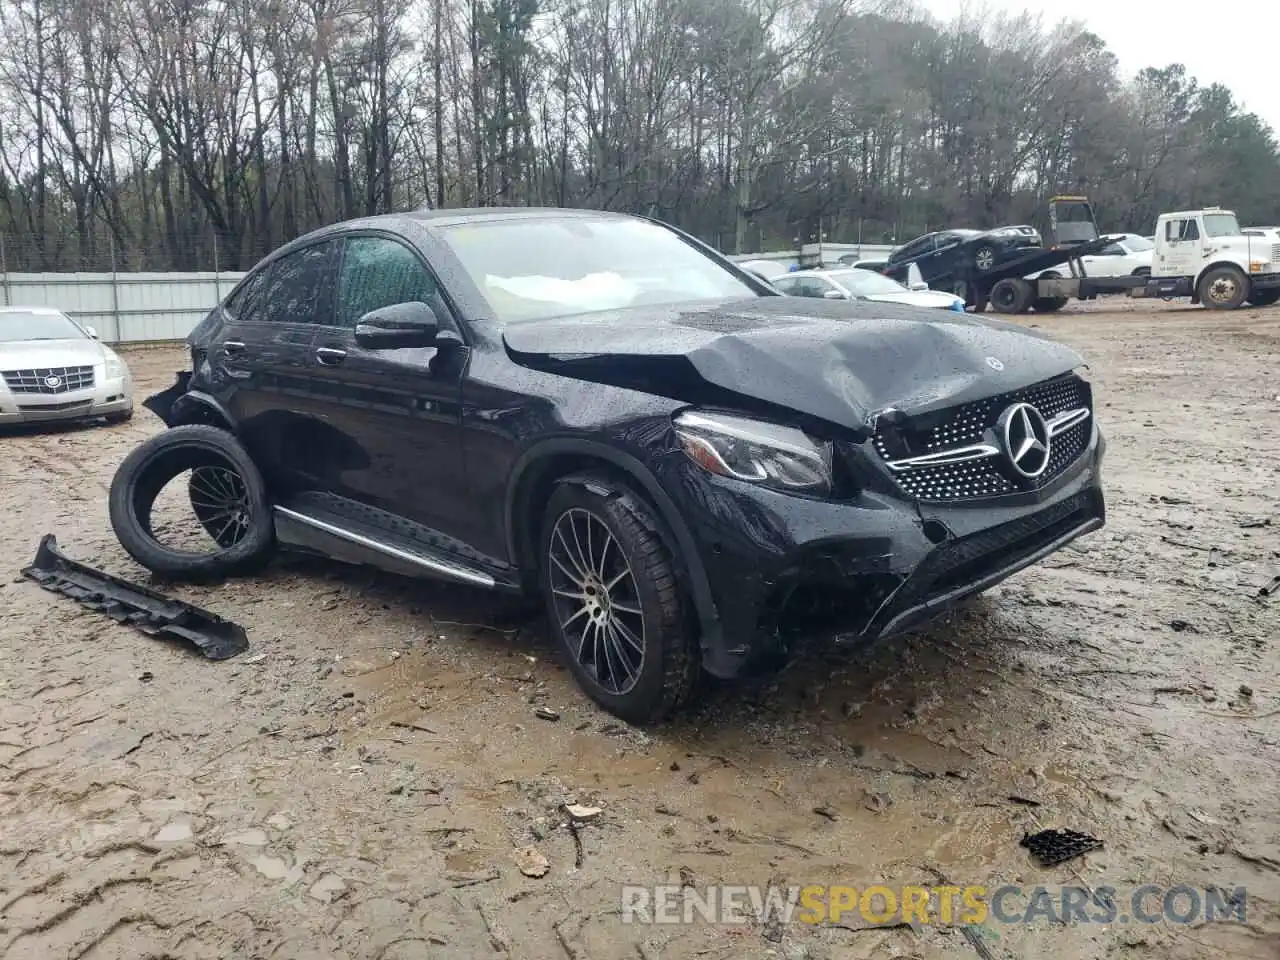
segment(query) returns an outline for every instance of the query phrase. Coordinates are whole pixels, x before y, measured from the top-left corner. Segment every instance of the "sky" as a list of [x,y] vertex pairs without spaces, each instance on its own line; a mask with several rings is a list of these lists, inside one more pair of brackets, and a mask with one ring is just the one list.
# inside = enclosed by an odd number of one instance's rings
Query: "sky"
[[[966,9],[973,13],[984,8],[994,11],[1017,13],[1028,11],[1041,14],[1047,27],[1063,19],[1078,20],[1105,42],[1118,59],[1122,76],[1129,78],[1146,66],[1162,67],[1172,63],[1182,62],[1203,87],[1218,82],[1229,88],[1245,109],[1258,115],[1280,137],[1280,96],[1276,92],[1274,65],[1280,45],[1275,31],[1261,27],[1258,17],[1268,5],[1254,1],[1229,7],[1242,17],[1241,29],[1228,29],[1221,43],[1211,37],[1218,32],[1210,25],[1208,32],[1194,27],[1194,17],[1211,6],[1197,3],[1185,6],[1177,16],[1160,16],[1162,3],[1120,0],[1073,0],[1069,3],[1051,3],[1033,0],[916,0],[918,6],[941,20],[950,20]],[[1255,27],[1245,25],[1252,18]]]

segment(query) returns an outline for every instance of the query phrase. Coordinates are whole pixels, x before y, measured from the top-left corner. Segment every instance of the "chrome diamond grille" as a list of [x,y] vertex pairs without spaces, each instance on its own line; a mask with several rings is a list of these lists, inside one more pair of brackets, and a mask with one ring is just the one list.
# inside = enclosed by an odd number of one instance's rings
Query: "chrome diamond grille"
[[10,391],[15,394],[32,394],[57,395],[93,387],[95,382],[93,365],[41,368],[4,371],[2,375]]
[[[946,410],[918,429],[887,427],[878,430],[872,442],[880,456],[887,461],[991,441],[988,431],[994,428],[1002,412],[1015,402],[1032,403],[1047,420],[1065,411],[1083,408],[1093,411],[1090,385],[1074,375],[1066,375],[1027,387]],[[1026,482],[1018,483],[1011,474],[1004,454],[980,459],[921,467],[893,474],[895,482],[910,497],[931,502],[953,502],[1005,495],[1027,489]],[[1034,484],[1039,487],[1055,479],[1086,450],[1092,430],[1092,416],[1052,438],[1050,463]]]

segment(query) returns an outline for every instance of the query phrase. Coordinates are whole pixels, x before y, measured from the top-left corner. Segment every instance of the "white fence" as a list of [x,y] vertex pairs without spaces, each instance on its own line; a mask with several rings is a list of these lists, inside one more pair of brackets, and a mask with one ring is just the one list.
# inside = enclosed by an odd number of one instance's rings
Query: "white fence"
[[102,340],[113,343],[181,341],[221,298],[232,289],[244,273],[46,273],[24,274],[0,274],[0,303],[7,306],[50,306],[62,310],[81,322],[94,327]]
[[[62,310],[83,323],[94,327],[102,340],[111,343],[131,343],[181,341],[217,302],[243,277],[244,273],[14,273],[0,274],[0,306],[50,306]],[[822,244],[821,258],[831,262],[848,253],[866,260],[886,256],[893,247],[877,245]],[[733,256],[733,260],[768,259],[790,264],[798,261],[797,251]]]

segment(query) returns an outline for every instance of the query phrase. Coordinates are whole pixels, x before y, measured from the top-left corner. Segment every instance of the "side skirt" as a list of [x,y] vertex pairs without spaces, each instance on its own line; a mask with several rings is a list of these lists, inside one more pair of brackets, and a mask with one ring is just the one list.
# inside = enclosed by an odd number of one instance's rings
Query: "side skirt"
[[424,528],[398,517],[382,516],[384,512],[339,498],[312,494],[303,494],[274,506],[277,538],[282,546],[328,557],[342,562],[371,566],[401,575],[443,580],[491,590],[518,593],[520,588],[514,569],[493,569],[470,558],[460,557]]

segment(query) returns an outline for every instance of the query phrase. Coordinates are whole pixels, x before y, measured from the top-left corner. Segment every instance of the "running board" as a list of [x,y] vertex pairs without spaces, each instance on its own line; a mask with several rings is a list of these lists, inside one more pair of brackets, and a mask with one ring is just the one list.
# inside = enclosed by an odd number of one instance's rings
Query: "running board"
[[[340,522],[336,518],[320,516],[277,504],[274,508],[278,530],[282,519],[350,545],[363,555],[354,562],[366,562],[397,571],[418,573],[465,584],[491,589],[500,586],[495,578],[489,574],[430,553],[420,547],[394,538],[354,529]],[[339,553],[335,559],[346,559]],[[282,536],[282,540],[294,539]],[[330,552],[320,547],[322,552]]]

